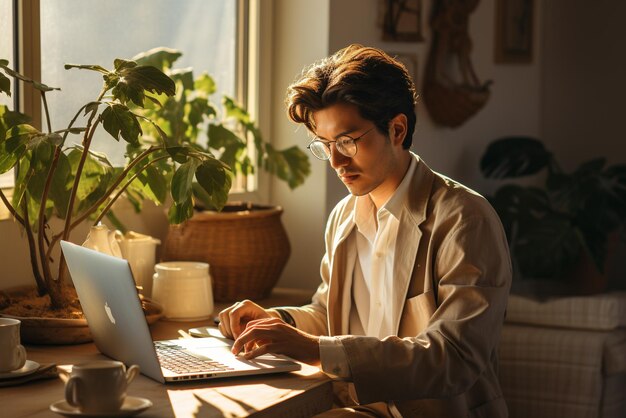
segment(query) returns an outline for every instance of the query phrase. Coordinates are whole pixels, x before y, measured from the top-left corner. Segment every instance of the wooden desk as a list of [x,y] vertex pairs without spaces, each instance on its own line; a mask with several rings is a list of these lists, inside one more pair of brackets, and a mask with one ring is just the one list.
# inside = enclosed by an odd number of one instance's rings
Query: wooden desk
[[[138,376],[129,387],[128,395],[151,399],[153,406],[138,416],[146,418],[153,417],[275,417],[304,418],[329,409],[332,403],[332,388],[330,380],[316,368],[304,364],[301,371],[283,374],[232,378],[201,382],[187,382],[164,385],[142,375]],[[20,386],[0,388],[0,417],[59,417],[49,409],[49,404],[64,398],[64,387],[60,379],[34,381]],[[59,366],[106,358],[100,354],[93,343],[69,346],[27,346],[28,358],[41,363],[55,363]],[[185,331],[190,327],[206,326],[207,322],[183,322],[159,321],[150,328],[154,339],[176,338],[181,330]],[[304,292],[278,289],[268,300],[258,302],[266,307],[289,304],[299,297],[303,297]],[[222,307],[228,304],[216,304],[216,311]]]

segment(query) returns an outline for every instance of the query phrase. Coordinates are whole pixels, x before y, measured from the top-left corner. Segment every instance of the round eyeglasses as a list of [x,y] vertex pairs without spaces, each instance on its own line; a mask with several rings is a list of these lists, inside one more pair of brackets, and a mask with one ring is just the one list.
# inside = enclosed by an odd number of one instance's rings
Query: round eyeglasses
[[334,143],[336,150],[346,157],[354,157],[358,151],[356,142],[364,137],[368,133],[376,127],[372,127],[364,133],[359,136],[360,137],[353,138],[348,135],[343,135],[334,141],[330,141],[322,140],[317,137],[311,141],[307,147],[315,157],[321,160],[329,160],[331,156],[331,149],[330,145]]

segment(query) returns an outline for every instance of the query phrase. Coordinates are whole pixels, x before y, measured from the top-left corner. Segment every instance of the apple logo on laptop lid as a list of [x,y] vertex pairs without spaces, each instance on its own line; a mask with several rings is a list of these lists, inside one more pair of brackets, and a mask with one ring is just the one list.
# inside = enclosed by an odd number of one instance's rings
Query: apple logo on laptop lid
[[108,302],[105,302],[105,304],[104,308],[107,315],[110,321],[114,324],[116,323],[116,321],[109,306],[108,307]]

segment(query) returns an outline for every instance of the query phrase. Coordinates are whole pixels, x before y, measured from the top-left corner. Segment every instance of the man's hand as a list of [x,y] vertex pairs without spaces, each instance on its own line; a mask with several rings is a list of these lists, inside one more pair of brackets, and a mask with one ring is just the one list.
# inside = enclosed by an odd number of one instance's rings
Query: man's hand
[[249,321],[266,318],[275,318],[270,313],[260,306],[249,300],[244,300],[233,305],[223,310],[219,314],[220,323],[219,326],[219,330],[226,338],[237,339],[246,327]]
[[267,353],[283,354],[300,361],[316,366],[320,365],[319,337],[304,332],[287,324],[281,320],[276,318],[267,318],[249,321],[245,329],[239,336],[232,347],[233,354],[239,354],[243,349],[244,353],[244,358],[251,359]]

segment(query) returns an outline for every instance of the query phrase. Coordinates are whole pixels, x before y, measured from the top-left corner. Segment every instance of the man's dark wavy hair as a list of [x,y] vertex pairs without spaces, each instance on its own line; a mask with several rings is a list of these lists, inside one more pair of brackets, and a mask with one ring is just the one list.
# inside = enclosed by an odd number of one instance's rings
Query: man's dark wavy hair
[[408,121],[407,134],[402,144],[404,149],[408,149],[411,145],[416,122],[415,108],[417,100],[416,88],[405,66],[379,49],[353,44],[305,68],[299,79],[288,88],[286,102],[289,116],[294,122],[304,124],[310,132],[315,132],[312,113],[338,103],[345,103],[355,105],[363,118],[372,121],[383,135],[387,135],[389,122],[397,115],[401,113],[406,115]]

